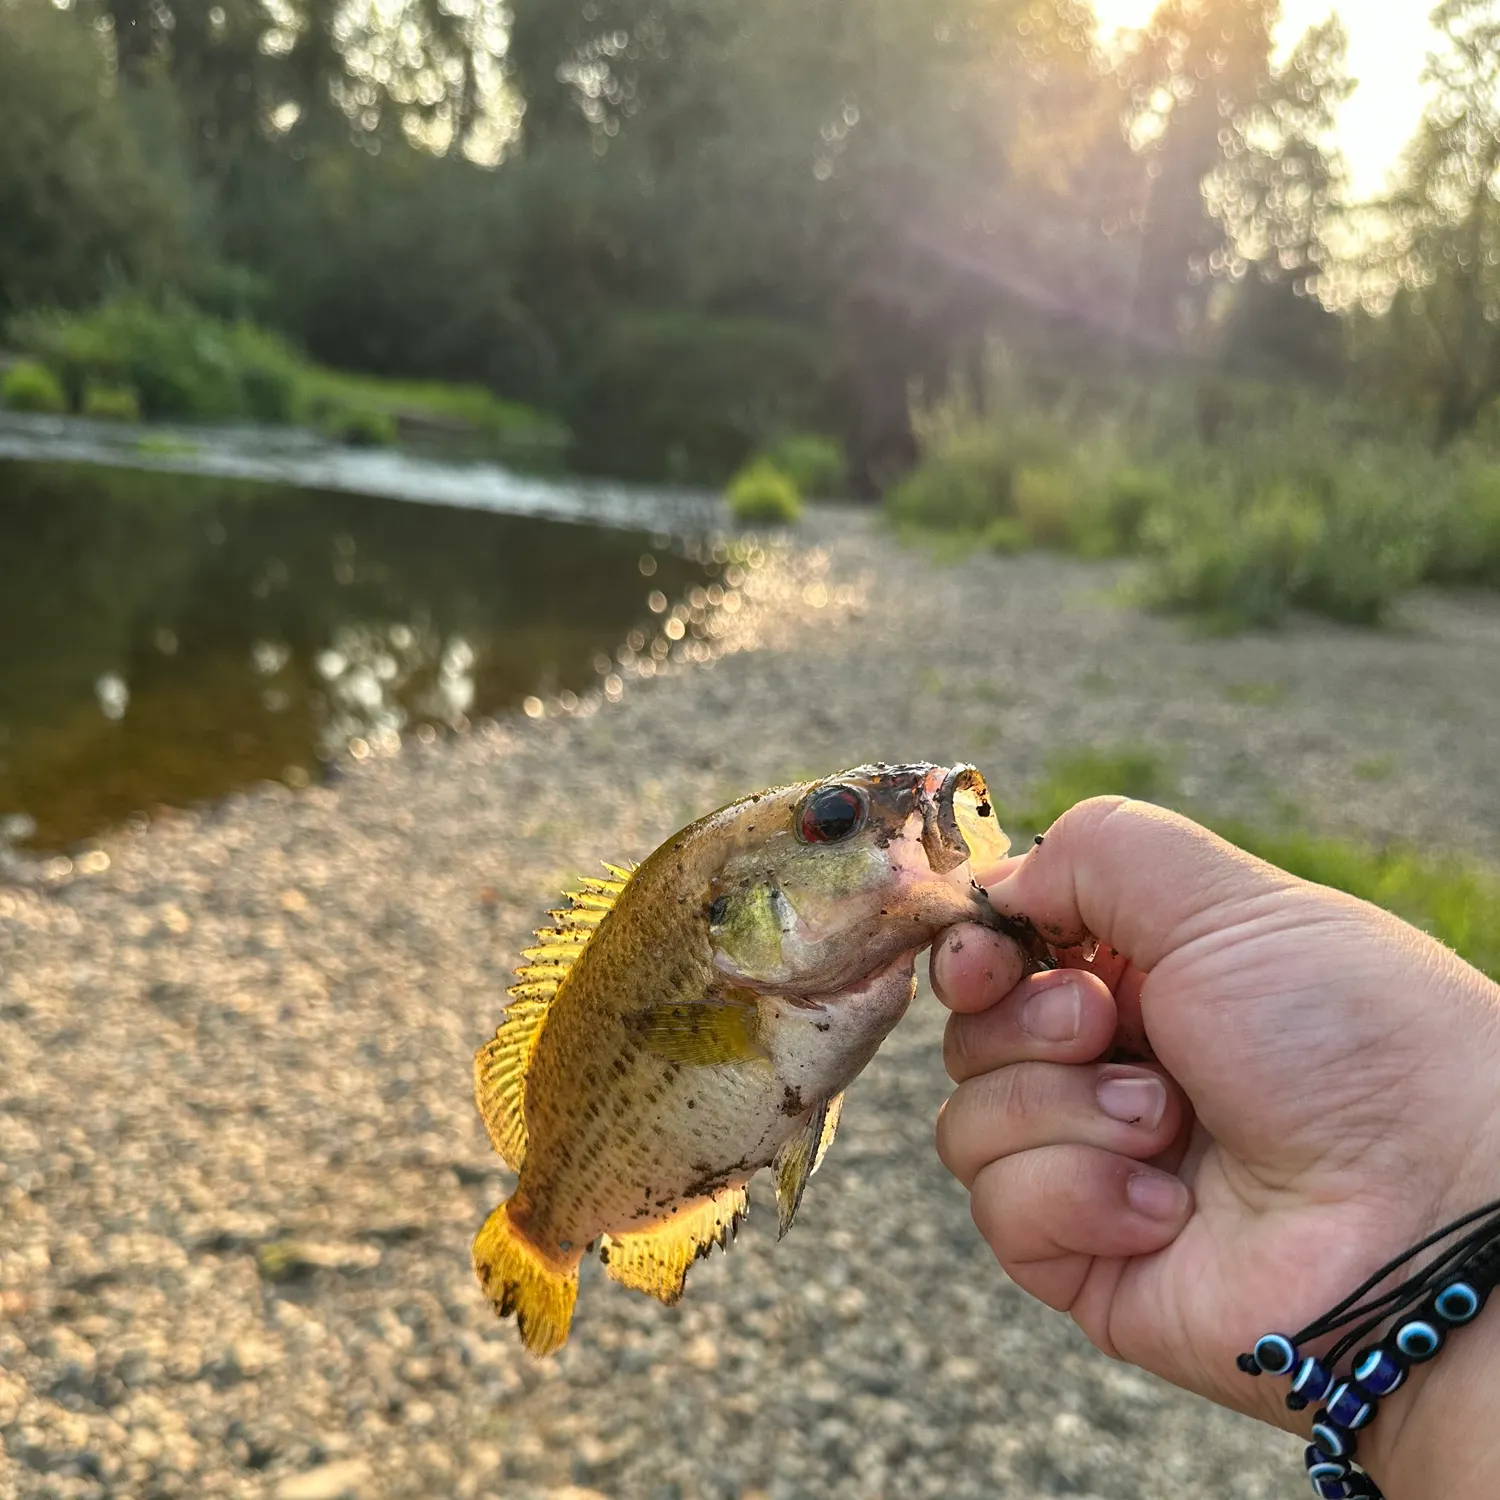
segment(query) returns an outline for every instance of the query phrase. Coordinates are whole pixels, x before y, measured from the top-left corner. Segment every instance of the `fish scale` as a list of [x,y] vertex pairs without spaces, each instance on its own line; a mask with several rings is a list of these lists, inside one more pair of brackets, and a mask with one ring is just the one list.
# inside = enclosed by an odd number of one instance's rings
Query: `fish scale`
[[998,921],[971,875],[970,860],[992,865],[1006,849],[980,776],[971,766],[864,766],[824,780],[754,794],[704,817],[672,837],[636,868],[606,865],[607,877],[584,882],[526,951],[502,1026],[475,1058],[476,1101],[496,1148],[519,1175],[515,1194],[490,1215],[473,1244],[476,1274],[499,1314],[516,1314],[525,1346],[542,1355],[567,1339],[583,1253],[596,1245],[611,1278],[670,1303],[679,1299],[690,1263],[730,1237],[747,1207],[747,1184],[763,1166],[774,1170],[780,1232],[785,1233],[837,1127],[842,1095],[911,1002],[916,954],[944,927],[963,920]]

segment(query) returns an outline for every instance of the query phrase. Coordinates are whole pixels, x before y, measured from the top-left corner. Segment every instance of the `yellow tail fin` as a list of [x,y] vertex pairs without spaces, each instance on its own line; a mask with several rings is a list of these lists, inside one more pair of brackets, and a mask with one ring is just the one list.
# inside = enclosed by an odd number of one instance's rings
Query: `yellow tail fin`
[[502,1204],[491,1213],[473,1243],[473,1264],[480,1283],[501,1318],[515,1313],[522,1340],[529,1352],[539,1357],[557,1351],[567,1339],[578,1287],[577,1268],[565,1272],[552,1265],[518,1232],[508,1213],[508,1204]]

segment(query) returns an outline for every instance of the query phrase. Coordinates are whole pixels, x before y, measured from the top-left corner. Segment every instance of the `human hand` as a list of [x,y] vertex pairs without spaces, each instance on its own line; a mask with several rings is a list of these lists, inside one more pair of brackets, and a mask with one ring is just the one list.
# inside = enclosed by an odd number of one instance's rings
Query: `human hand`
[[[938,1116],[940,1157],[970,1191],[973,1218],[1008,1274],[1027,1291],[1071,1316],[1099,1348],[1225,1405],[1305,1431],[1284,1406],[1285,1382],[1243,1376],[1234,1359],[1263,1333],[1302,1326],[1430,1231],[1500,1194],[1500,988],[1430,938],[1376,908],[1276,870],[1180,817],[1145,804],[1104,797],[1072,808],[1033,850],[990,873],[989,896],[999,912],[1028,919],[1061,950],[1065,968],[1023,979],[1015,945],[977,925],[953,929],[933,946],[933,987],[950,1010],[944,1061],[959,1087]],[[1389,1401],[1361,1443],[1361,1458],[1392,1499],[1496,1493],[1500,1455],[1493,1414],[1500,1397],[1500,1308],[1492,1308]],[[1118,1046],[1153,1063],[1101,1062]],[[1083,962],[1085,934],[1101,940],[1097,956]]]

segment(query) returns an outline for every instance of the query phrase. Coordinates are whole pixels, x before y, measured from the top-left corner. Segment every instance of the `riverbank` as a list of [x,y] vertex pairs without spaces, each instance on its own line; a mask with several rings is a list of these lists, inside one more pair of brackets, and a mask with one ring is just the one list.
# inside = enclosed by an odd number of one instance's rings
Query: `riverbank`
[[489,1149],[468,1095],[471,1051],[494,1027],[517,948],[560,886],[604,858],[639,857],[688,817],[745,789],[870,758],[973,758],[1004,798],[1029,784],[1060,751],[1133,743],[1163,754],[1184,794],[1220,815],[1263,820],[1291,802],[1324,830],[1500,857],[1500,607],[1492,600],[1418,599],[1403,632],[1377,635],[1304,624],[1281,636],[1206,641],[1112,603],[1113,571],[1055,559],[978,557],[948,568],[897,548],[860,516],[822,512],[809,532],[827,553],[762,569],[712,665],[626,676],[621,702],[503,723],[363,762],[326,789],[269,789],[103,841],[34,888],[0,888],[0,1429],[21,1496],[537,1497],[1090,1496],[1105,1500],[1269,1499],[1299,1490],[1298,1446],[1106,1360],[1000,1276],[931,1149],[931,1119],[945,1091],[938,1051],[943,1016],[926,993],[851,1094],[839,1140],[787,1240],[777,1247],[764,1190],[735,1248],[694,1268],[684,1304],[670,1311],[586,1273],[573,1340],[557,1361],[536,1366],[480,1301],[468,1265],[468,1239],[510,1180]]

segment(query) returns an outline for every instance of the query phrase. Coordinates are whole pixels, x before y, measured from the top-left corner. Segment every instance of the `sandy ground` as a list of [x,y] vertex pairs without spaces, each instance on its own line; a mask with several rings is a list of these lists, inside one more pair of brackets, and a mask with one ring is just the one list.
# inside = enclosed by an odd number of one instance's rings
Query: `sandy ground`
[[670,1311],[586,1272],[572,1342],[557,1360],[535,1365],[480,1299],[467,1263],[470,1236],[510,1181],[486,1142],[468,1093],[471,1051],[494,1029],[520,941],[565,881],[603,858],[639,857],[688,817],[757,785],[875,758],[975,759],[1000,793],[1024,787],[1059,750],[1130,743],[1157,748],[1199,804],[1258,816],[1291,803],[1322,828],[1500,855],[1500,607],[1492,601],[1419,600],[1402,630],[1375,636],[1308,624],[1276,637],[1204,642],[1113,602],[1114,572],[1060,561],[981,558],[943,568],[844,517],[819,519],[828,554],[755,574],[714,664],[626,680],[623,700],[590,713],[515,720],[363,763],[327,789],[264,791],[102,841],[98,851],[0,894],[0,1496],[539,1497],[1094,1497],[1098,1500],[1248,1500],[1303,1492],[1297,1445],[1096,1355],[1065,1321],[1025,1299],[996,1269],[931,1147],[943,1013],[926,993],[852,1092],[837,1144],[782,1245],[765,1187],[735,1248],[694,1268],[684,1304]]

